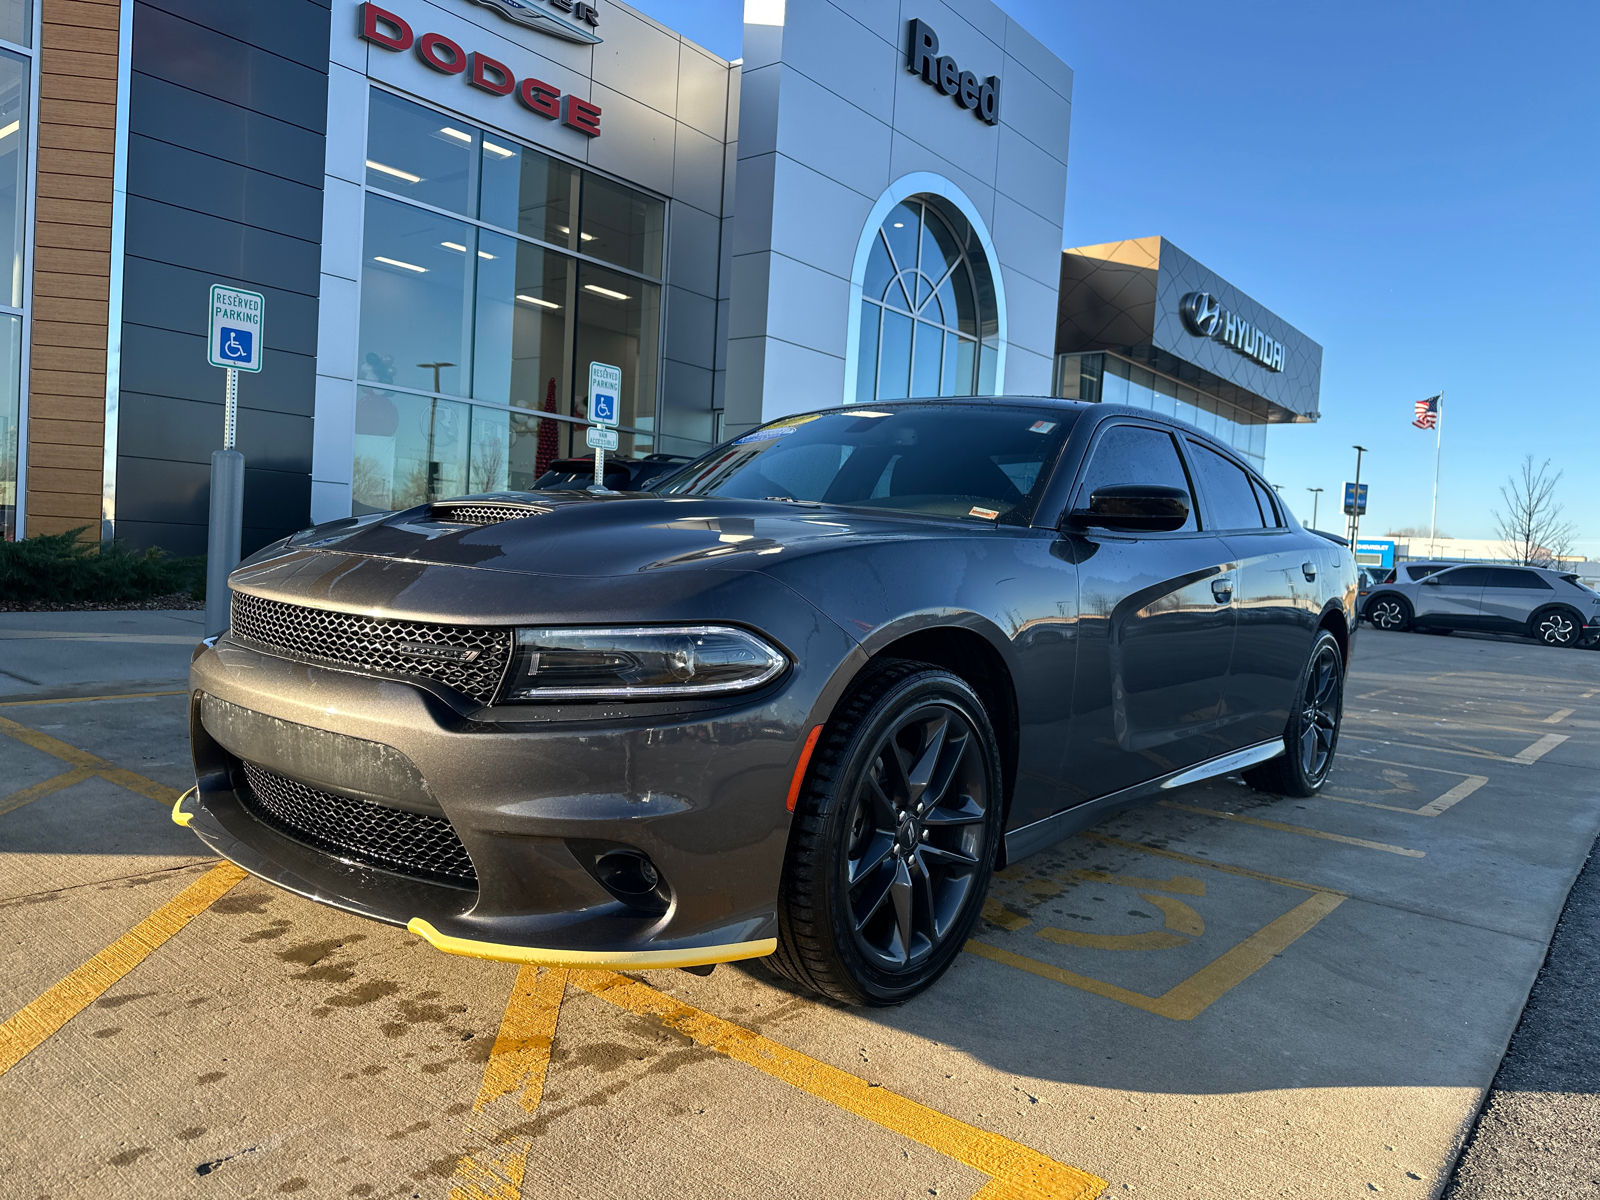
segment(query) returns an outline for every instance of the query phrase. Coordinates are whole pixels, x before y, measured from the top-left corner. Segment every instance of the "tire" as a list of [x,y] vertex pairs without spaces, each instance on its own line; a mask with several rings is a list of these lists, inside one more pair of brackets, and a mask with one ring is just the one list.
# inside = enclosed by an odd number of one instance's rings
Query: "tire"
[[1245,781],[1256,790],[1291,797],[1308,797],[1317,793],[1326,781],[1335,757],[1342,720],[1344,662],[1339,643],[1330,632],[1323,630],[1316,639],[1296,688],[1296,700],[1284,733],[1285,754],[1243,772]]
[[1406,631],[1412,627],[1413,611],[1408,601],[1402,596],[1391,593],[1377,595],[1369,601],[1365,615],[1374,628],[1387,631]]
[[939,668],[900,659],[871,664],[838,705],[819,742],[797,802],[778,899],[778,951],[766,961],[790,981],[843,1003],[880,1007],[903,1003],[932,985],[960,953],[982,908],[1001,835],[1003,798],[999,748],[979,698],[963,680]]
[[1543,644],[1561,648],[1576,647],[1582,638],[1583,621],[1566,608],[1550,608],[1539,612],[1530,620],[1529,633]]

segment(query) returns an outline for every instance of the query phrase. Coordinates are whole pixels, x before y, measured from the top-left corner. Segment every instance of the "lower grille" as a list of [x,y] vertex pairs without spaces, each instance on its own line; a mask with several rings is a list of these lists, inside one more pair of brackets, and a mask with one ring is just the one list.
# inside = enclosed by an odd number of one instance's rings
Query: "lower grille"
[[318,659],[396,675],[429,678],[453,687],[485,705],[492,702],[510,657],[512,634],[508,628],[479,628],[364,616],[266,599],[235,590],[231,602],[231,635],[292,657]]
[[251,795],[241,797],[257,817],[291,838],[343,857],[393,872],[461,887],[477,887],[477,875],[468,853],[449,821],[443,817],[397,809],[320,791],[249,763],[243,764]]

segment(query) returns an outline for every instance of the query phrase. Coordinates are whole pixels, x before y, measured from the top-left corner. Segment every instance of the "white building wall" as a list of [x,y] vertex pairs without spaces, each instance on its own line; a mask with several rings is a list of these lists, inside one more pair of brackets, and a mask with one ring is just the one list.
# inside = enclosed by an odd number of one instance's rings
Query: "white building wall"
[[[731,434],[773,417],[841,402],[845,383],[852,265],[869,211],[894,181],[913,172],[931,172],[949,181],[971,201],[994,241],[1008,311],[1004,392],[1047,395],[1051,387],[1073,72],[989,0],[889,0],[845,6],[826,0],[765,1],[747,6],[737,146],[738,193],[734,208],[725,431]],[[1001,124],[990,127],[905,68],[910,20],[925,20],[939,35],[940,51],[980,77],[1001,76]]]

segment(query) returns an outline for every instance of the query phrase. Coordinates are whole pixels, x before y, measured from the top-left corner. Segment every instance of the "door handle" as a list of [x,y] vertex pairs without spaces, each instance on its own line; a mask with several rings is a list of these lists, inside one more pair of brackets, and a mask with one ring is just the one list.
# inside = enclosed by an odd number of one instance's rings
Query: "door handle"
[[1306,581],[1311,582],[1315,580],[1317,575],[1317,569],[1315,563],[1308,561],[1303,563],[1301,568]]
[[1230,600],[1233,592],[1234,584],[1233,579],[1228,576],[1222,576],[1212,580],[1211,587],[1214,599],[1219,604],[1226,603]]

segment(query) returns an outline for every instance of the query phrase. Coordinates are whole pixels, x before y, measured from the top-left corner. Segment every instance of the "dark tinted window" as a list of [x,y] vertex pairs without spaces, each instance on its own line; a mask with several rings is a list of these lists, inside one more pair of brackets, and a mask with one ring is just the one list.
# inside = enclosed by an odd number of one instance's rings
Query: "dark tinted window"
[[1408,566],[1406,570],[1411,581],[1418,581],[1443,569],[1438,565],[1424,565]]
[[1283,523],[1277,511],[1274,499],[1268,487],[1252,477],[1250,482],[1265,523],[1269,527],[1278,527]]
[[1455,587],[1481,587],[1488,582],[1491,572],[1489,568],[1479,567],[1463,567],[1441,572],[1438,576],[1440,586]]
[[1512,588],[1528,590],[1553,590],[1552,586],[1540,576],[1531,571],[1499,568],[1490,568],[1487,586],[1499,588]]
[[809,501],[993,521],[1017,508],[1043,483],[1077,414],[1067,411],[1028,407],[976,406],[947,403],[892,405],[782,418],[722,446],[686,467],[663,490],[664,494]]
[[1190,440],[1191,459],[1198,474],[1200,491],[1205,496],[1213,526],[1218,529],[1260,529],[1266,524],[1255,498],[1252,482],[1244,470],[1221,455],[1200,443]]
[[1150,484],[1180,488],[1191,494],[1190,514],[1183,530],[1197,529],[1195,509],[1192,499],[1193,491],[1171,435],[1163,431],[1143,426],[1115,425],[1100,434],[1071,507],[1087,509],[1092,492],[1101,487],[1130,484]]

